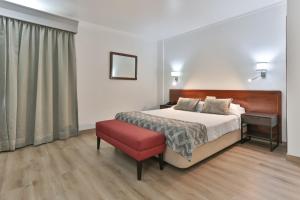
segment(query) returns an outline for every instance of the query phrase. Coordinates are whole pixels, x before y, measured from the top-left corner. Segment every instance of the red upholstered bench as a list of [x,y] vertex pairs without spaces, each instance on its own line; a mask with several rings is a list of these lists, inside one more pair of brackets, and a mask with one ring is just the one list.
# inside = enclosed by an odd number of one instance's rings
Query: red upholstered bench
[[100,138],[126,153],[137,161],[137,176],[138,180],[141,180],[142,168],[142,162],[147,159],[156,155],[159,155],[159,159],[160,169],[163,170],[163,153],[166,147],[165,143],[165,139],[164,135],[147,129],[141,128],[137,126],[121,121],[117,120],[110,120],[106,121],[96,122],[97,149],[99,150],[100,146]]

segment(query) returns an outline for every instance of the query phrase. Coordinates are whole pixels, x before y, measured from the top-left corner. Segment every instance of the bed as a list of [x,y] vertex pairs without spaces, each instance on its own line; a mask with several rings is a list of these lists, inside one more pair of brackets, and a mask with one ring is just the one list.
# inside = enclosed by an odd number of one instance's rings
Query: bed
[[[140,118],[138,115],[143,115],[157,117],[158,120],[169,119],[173,120],[184,121],[188,123],[199,124],[205,125],[207,132],[207,137],[206,142],[194,147],[188,159],[184,156],[181,155],[168,145],[168,146],[165,152],[164,158],[167,163],[179,168],[187,168],[236,143],[241,140],[240,127],[241,126],[240,119],[240,115],[231,114],[229,115],[219,115],[185,111],[169,108],[167,109],[155,110],[139,112],[139,114],[135,113],[135,120]],[[204,100],[208,96],[214,96],[217,98],[232,98],[234,104],[238,104],[247,111],[252,112],[260,112],[264,113],[277,114],[279,119],[279,125],[278,132],[281,137],[281,91],[268,91],[224,90],[170,90],[169,99],[171,103],[176,104],[180,97],[191,98],[196,98]],[[260,127],[252,127],[254,131],[257,128],[261,132],[265,132]]]
[[156,116],[174,119],[191,122],[201,123],[205,125],[207,129],[208,142],[195,148],[193,151],[192,158],[188,160],[172,150],[171,148],[167,147],[164,156],[164,160],[168,163],[176,167],[181,168],[187,168],[212,155],[230,146],[241,140],[240,127],[240,116],[236,115],[223,115],[209,114],[197,112],[193,112],[178,110],[171,108],[167,108],[169,109],[165,109],[146,111],[142,111],[144,113]]

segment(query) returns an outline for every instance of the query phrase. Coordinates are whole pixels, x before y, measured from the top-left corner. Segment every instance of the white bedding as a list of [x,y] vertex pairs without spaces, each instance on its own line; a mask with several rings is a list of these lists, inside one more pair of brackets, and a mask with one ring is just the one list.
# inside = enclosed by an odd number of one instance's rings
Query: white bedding
[[169,109],[161,109],[157,110],[143,111],[143,113],[168,118],[180,120],[184,121],[200,123],[206,126],[207,129],[208,139],[209,142],[214,140],[218,138],[227,133],[240,129],[240,117],[236,115],[220,115],[210,114],[195,112],[184,111],[180,110],[176,110],[172,108],[167,108]]

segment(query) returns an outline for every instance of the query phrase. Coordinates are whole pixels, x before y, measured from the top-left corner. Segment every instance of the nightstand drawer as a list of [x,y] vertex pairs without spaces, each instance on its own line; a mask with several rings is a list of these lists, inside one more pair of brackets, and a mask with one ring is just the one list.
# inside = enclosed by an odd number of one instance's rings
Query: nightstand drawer
[[272,127],[277,125],[277,118],[272,118],[264,117],[254,116],[242,115],[242,121],[245,123],[254,125],[271,126],[272,126]]

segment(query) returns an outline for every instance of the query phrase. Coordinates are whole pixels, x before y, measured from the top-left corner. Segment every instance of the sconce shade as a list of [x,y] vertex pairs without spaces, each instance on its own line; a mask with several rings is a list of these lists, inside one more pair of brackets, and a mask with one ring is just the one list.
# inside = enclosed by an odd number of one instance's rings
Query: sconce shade
[[182,74],[179,72],[171,72],[171,76],[174,77],[178,77]]
[[248,79],[248,83],[249,81],[250,83],[255,80],[260,79],[265,79],[269,68],[269,63],[267,62],[260,62],[256,64],[256,69],[257,73],[260,73],[252,78]]
[[269,63],[265,62],[259,62],[261,63],[257,63],[256,66],[256,70],[259,71],[267,71],[269,68]]

